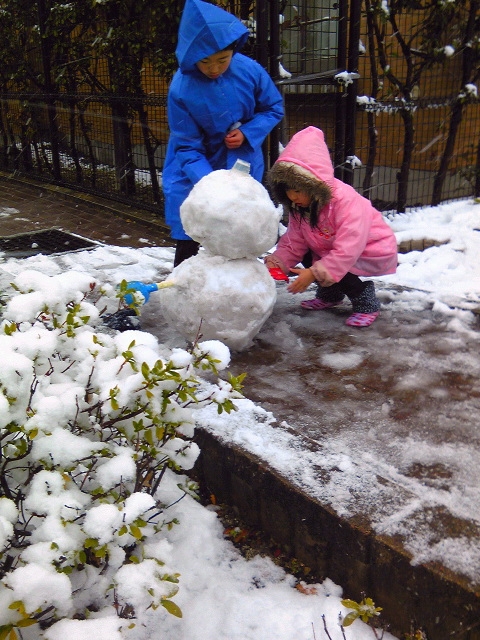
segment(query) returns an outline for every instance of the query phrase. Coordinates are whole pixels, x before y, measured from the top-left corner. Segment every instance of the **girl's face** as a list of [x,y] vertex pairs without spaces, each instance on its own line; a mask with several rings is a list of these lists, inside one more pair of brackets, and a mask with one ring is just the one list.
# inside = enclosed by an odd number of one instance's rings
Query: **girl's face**
[[286,196],[295,206],[299,206],[303,208],[308,208],[311,203],[311,197],[307,194],[305,192],[293,189],[288,189],[290,190],[286,190]]
[[233,50],[228,50],[226,51],[221,51],[205,58],[196,63],[197,68],[210,79],[216,79],[227,70],[231,62],[233,54]]

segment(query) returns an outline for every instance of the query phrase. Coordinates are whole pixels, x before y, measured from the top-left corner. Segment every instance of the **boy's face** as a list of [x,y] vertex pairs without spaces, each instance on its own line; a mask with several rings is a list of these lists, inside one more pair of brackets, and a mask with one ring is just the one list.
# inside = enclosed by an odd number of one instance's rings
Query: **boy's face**
[[229,50],[225,51],[221,51],[213,54],[203,59],[196,63],[197,68],[210,79],[216,79],[227,70],[231,62],[233,54],[233,50]]
[[311,203],[311,197],[304,192],[298,190],[290,189],[285,192],[287,197],[294,205],[299,206],[305,208],[309,207]]

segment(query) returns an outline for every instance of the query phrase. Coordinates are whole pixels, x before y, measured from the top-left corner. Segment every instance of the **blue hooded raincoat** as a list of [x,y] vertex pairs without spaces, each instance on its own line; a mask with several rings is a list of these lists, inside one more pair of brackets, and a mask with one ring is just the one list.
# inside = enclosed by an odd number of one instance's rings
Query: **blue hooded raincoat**
[[[174,239],[191,239],[185,234],[180,218],[180,206],[198,181],[213,170],[230,169],[238,158],[251,163],[251,175],[259,181],[263,178],[264,166],[262,144],[268,134],[283,117],[283,104],[281,96],[267,72],[255,61],[237,52],[248,39],[248,29],[234,16],[214,5],[198,0],[186,0],[179,29],[176,54],[179,66],[170,86],[168,97],[168,117],[170,133],[163,173],[163,188],[165,199],[165,217]],[[236,41],[231,66],[217,79],[210,79],[195,67],[197,62],[221,50]],[[246,138],[239,149],[228,150],[223,138],[235,123],[242,123],[239,127]]]

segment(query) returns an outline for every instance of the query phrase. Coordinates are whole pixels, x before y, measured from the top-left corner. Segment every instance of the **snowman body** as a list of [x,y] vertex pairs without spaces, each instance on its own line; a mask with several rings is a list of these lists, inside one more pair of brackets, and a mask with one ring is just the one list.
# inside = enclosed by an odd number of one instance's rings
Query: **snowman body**
[[218,339],[233,350],[240,351],[248,347],[272,312],[276,297],[275,282],[264,265],[257,260],[243,258],[230,260],[222,256],[212,256],[201,250],[199,254],[181,263],[174,271],[172,277],[175,281],[175,286],[160,291],[163,313],[167,321],[188,340],[192,342],[200,336],[202,340]]
[[199,181],[181,207],[181,217],[186,233],[203,246],[198,255],[183,262],[173,270],[171,278],[176,285],[161,291],[161,305],[166,320],[189,341],[197,339],[218,339],[234,350],[240,351],[248,347],[272,312],[276,299],[276,285],[264,264],[257,257],[276,244],[281,210],[274,205],[264,187],[248,174],[235,169],[213,171]]

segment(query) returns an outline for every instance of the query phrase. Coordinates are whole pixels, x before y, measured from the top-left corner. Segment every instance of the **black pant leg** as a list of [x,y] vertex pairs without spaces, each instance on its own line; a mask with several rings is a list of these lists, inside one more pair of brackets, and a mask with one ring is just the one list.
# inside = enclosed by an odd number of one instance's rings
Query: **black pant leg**
[[356,275],[349,272],[337,283],[339,288],[349,299],[356,298],[363,293],[364,290],[367,285],[367,283],[363,281]]
[[311,267],[313,263],[313,258],[312,253],[309,249],[301,261],[304,268],[306,269]]
[[177,240],[176,245],[176,249],[174,261],[174,267],[178,266],[182,262],[187,259],[197,254],[199,249],[199,243],[193,240]]

